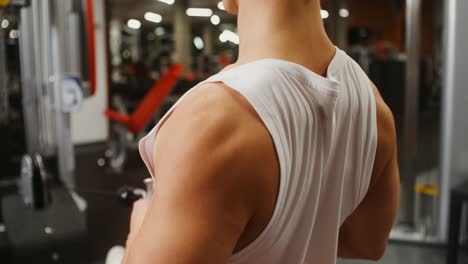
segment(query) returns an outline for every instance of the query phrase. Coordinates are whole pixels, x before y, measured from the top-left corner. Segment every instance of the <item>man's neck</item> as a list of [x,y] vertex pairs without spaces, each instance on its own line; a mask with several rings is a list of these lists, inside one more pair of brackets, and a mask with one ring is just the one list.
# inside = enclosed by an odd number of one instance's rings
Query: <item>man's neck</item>
[[247,6],[239,5],[238,24],[240,38],[239,57],[237,64],[242,64],[261,59],[270,58],[280,59],[294,62],[302,65],[319,74],[323,74],[334,55],[336,50],[334,46],[326,34],[320,14],[320,7],[317,1],[311,1],[307,4],[302,1],[275,0],[270,2],[260,1],[253,1]]

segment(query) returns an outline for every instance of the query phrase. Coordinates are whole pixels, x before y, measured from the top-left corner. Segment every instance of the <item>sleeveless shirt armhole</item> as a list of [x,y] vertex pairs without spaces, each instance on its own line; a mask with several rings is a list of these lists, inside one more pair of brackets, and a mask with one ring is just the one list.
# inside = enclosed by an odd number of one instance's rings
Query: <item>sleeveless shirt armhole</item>
[[272,228],[279,219],[280,215],[280,209],[282,206],[285,195],[286,171],[287,167],[285,155],[282,150],[286,149],[285,144],[282,140],[280,134],[280,130],[274,120],[274,115],[270,112],[261,98],[253,94],[249,93],[244,89],[237,87],[232,87],[228,81],[219,80],[213,82],[219,82],[223,83],[230,88],[240,93],[251,105],[260,117],[267,128],[269,133],[272,138],[278,160],[280,171],[280,177],[279,188],[276,200],[274,211],[272,216],[266,227],[256,239],[246,247],[237,253],[231,256],[228,263],[233,263],[242,262],[242,260],[249,257],[254,252],[261,252],[261,249],[267,249],[271,247],[277,239],[273,237]]
[[[155,182],[155,168],[153,158],[154,160],[154,153],[153,153],[155,145],[157,141],[157,135],[159,131],[162,126],[170,117],[179,104],[185,99],[185,97],[201,85],[207,81],[205,81],[198,84],[191,89],[182,96],[167,112],[159,121],[151,131],[144,137],[139,141],[138,146],[139,151],[140,155],[150,174]],[[149,142],[153,142],[151,147],[151,151],[148,151],[147,144]]]
[[154,177],[155,179],[153,170],[154,170],[151,159],[152,158],[148,157],[150,153],[149,152],[147,149],[147,144],[151,137],[155,136],[152,130],[151,132],[141,139],[138,144],[138,147],[140,155],[149,173],[154,180]]

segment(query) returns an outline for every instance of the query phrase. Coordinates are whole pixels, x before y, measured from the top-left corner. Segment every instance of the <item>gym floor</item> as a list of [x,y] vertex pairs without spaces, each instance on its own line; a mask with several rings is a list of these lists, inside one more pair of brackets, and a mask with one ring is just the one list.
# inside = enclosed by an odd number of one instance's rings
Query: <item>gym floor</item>
[[[118,201],[117,196],[117,190],[124,185],[144,188],[143,180],[149,176],[145,166],[137,151],[130,153],[125,169],[122,173],[114,173],[107,168],[98,166],[97,160],[104,156],[105,147],[102,145],[78,147],[76,153],[77,184],[81,192],[81,195],[88,201],[88,222],[91,258],[99,263],[103,263],[107,252],[110,248],[116,245],[125,245],[126,238],[128,233],[129,220],[131,208]],[[101,195],[96,193],[101,191],[110,195]]]
[[[377,264],[446,264],[446,258],[445,249],[436,247],[420,246],[411,245],[407,244],[391,243],[387,249],[385,256]],[[340,260],[337,264],[367,264],[376,263],[371,261],[351,260]],[[459,264],[468,263],[468,251],[466,251],[460,255]]]
[[[92,264],[103,264],[107,251],[115,245],[124,245],[128,229],[129,216],[132,209],[120,203],[117,198],[116,191],[124,185],[143,187],[142,180],[149,176],[147,171],[137,152],[130,153],[129,161],[123,173],[114,173],[103,167],[98,167],[97,160],[102,157],[105,149],[103,145],[79,146],[76,151],[77,167],[77,184],[82,196],[88,201],[89,255]],[[418,246],[398,243],[391,243],[383,259],[377,263],[384,264],[440,264],[445,263],[445,249],[437,247]],[[337,264],[367,264],[374,263],[368,261],[340,260]],[[460,263],[468,263],[468,251],[465,250],[460,258]]]

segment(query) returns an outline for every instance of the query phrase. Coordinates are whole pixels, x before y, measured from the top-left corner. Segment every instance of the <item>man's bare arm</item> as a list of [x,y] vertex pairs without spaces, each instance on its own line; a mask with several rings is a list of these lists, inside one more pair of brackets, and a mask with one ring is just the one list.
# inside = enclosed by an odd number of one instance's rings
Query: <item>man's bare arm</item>
[[249,117],[239,105],[225,98],[222,91],[214,91],[202,97],[187,98],[185,103],[178,107],[159,132],[155,157],[155,163],[157,179],[155,192],[143,224],[128,246],[126,260],[126,264],[165,263],[226,263],[233,252],[239,239],[254,213],[256,208],[255,194],[258,186],[254,177],[250,177],[258,172],[254,163],[257,158],[262,155],[262,147],[250,148],[259,142],[258,136],[249,131],[255,130],[259,123],[253,118]]

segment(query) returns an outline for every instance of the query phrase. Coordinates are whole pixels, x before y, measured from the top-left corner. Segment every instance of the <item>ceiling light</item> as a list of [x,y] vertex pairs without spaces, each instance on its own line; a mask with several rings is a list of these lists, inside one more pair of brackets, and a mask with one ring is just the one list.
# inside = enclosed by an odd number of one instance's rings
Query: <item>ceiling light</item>
[[3,19],[1,23],[1,27],[4,29],[8,28],[10,24],[10,23],[7,19]]
[[141,22],[138,20],[134,19],[130,19],[129,21],[128,19],[127,25],[129,28],[136,29],[140,29],[141,27]]
[[219,37],[220,41],[224,43],[228,41],[233,43],[237,45],[239,44],[239,38],[238,34],[235,33],[229,30],[224,30]]
[[212,24],[214,25],[218,25],[220,22],[220,17],[217,15],[212,15],[210,19]]
[[158,27],[155,29],[155,33],[157,36],[161,36],[165,34],[166,33],[164,27]]
[[225,10],[225,7],[223,1],[220,1],[220,3],[219,1],[217,5],[218,9],[223,10]]
[[321,10],[320,14],[321,12],[321,18],[323,19],[327,19],[329,16],[329,12],[326,10]]
[[345,18],[349,17],[350,13],[349,13],[348,9],[343,8],[339,10],[339,15],[344,18]]
[[166,4],[171,5],[175,3],[175,0],[158,0],[158,1]]
[[193,41],[193,42],[195,46],[198,50],[202,50],[204,47],[204,43],[202,38],[198,36],[196,36]]
[[211,9],[207,8],[189,8],[186,10],[186,14],[189,16],[194,17],[209,17],[213,15],[213,11]]
[[158,14],[150,12],[146,12],[148,13],[145,13],[144,18],[148,21],[156,23],[160,23],[162,20],[162,16]]
[[19,37],[19,31],[17,30],[11,30],[9,34],[9,37],[12,39],[18,39]]

